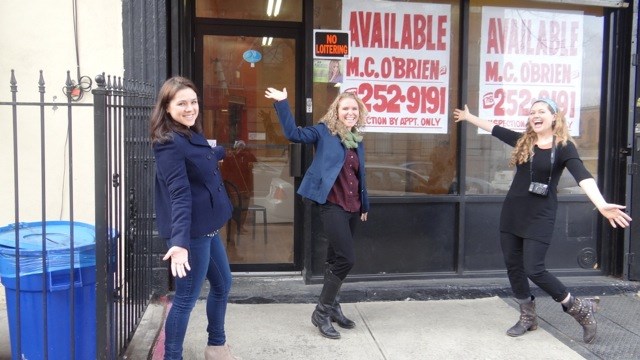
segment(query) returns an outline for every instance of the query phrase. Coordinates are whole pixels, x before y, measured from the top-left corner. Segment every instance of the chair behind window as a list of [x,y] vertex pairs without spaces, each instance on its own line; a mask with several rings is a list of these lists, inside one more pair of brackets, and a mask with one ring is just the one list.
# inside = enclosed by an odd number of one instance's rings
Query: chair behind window
[[229,244],[231,239],[231,223],[233,220],[236,224],[236,241],[240,233],[242,220],[242,211],[247,210],[244,206],[240,192],[237,186],[228,180],[224,180],[224,185],[232,205],[232,215],[227,224],[227,244]]

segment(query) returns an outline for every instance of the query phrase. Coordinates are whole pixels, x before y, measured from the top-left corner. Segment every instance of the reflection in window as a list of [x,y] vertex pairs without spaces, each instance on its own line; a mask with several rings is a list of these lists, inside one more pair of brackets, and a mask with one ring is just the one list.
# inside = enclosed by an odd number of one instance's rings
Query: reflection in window
[[203,18],[217,18],[228,19],[251,20],[293,21],[302,21],[302,1],[272,0],[259,1],[253,0],[196,0],[196,17]]
[[[535,2],[518,2],[518,8],[547,11],[566,10],[578,11],[582,14],[583,40],[583,57],[581,66],[580,113],[579,135],[573,137],[584,164],[593,176],[597,175],[598,140],[599,136],[603,43],[603,10],[599,8]],[[472,194],[472,184],[476,183],[479,190],[485,183],[489,194],[504,194],[509,188],[515,169],[507,166],[513,148],[485,133],[478,133],[478,129],[467,125],[466,144],[466,188],[467,194]],[[480,55],[482,11],[485,6],[509,8],[513,3],[508,1],[472,1],[469,14],[468,83],[467,102],[471,111],[477,114],[480,106],[478,96],[480,89]],[[583,193],[568,171],[564,171],[558,186],[558,193],[563,194]],[[554,91],[551,85],[548,91]]]
[[[445,134],[378,133],[365,132],[364,137],[366,152],[367,185],[370,196],[423,196],[456,193],[455,187],[457,163],[457,133],[458,125],[450,120]],[[457,103],[457,86],[459,74],[452,69],[458,69],[459,53],[458,37],[453,35],[458,32],[459,24],[459,9],[457,2],[445,1],[429,1],[429,3],[451,4],[450,27],[452,34],[449,39],[451,51],[447,68],[452,70],[449,76],[449,89],[448,108],[453,109]],[[328,70],[321,76],[319,69],[328,69],[328,67],[315,66],[313,89],[313,119],[316,124],[340,90],[335,84],[327,81]],[[337,0],[314,1],[314,29],[342,29],[342,0]],[[417,1],[413,3],[428,3],[426,1]]]

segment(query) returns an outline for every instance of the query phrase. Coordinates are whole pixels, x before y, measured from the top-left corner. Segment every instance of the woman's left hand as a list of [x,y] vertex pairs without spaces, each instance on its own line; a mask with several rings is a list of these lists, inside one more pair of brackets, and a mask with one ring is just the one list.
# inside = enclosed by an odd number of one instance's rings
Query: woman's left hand
[[366,213],[361,213],[361,221],[367,221],[367,217],[368,213],[364,212]]
[[621,210],[626,208],[624,206],[616,204],[611,204],[607,203],[599,208],[600,213],[609,220],[612,227],[616,228],[619,226],[623,228],[627,227],[632,219],[629,215]]

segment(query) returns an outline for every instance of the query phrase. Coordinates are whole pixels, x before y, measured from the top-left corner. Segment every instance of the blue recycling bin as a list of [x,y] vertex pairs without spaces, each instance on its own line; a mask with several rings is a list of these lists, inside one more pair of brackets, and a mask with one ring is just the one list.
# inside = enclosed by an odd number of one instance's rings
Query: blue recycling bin
[[[46,251],[43,255],[43,222],[20,223],[18,230],[19,243],[17,242],[14,223],[0,229],[0,281],[5,288],[13,360],[23,359],[36,360],[45,358],[45,338],[48,359],[71,359],[71,318],[74,322],[75,359],[96,359],[95,264],[95,226],[78,222],[73,222],[73,284],[71,280],[71,221],[51,221],[45,223]],[[18,337],[21,341],[21,354],[17,353]],[[19,258],[19,271],[16,275],[16,263]],[[18,308],[20,313],[20,329],[18,329]],[[16,246],[19,246],[19,256],[16,258]],[[70,305],[73,300],[73,317]],[[43,308],[46,300],[46,314]],[[74,290],[72,300],[71,286]],[[43,257],[46,261],[43,269]]]

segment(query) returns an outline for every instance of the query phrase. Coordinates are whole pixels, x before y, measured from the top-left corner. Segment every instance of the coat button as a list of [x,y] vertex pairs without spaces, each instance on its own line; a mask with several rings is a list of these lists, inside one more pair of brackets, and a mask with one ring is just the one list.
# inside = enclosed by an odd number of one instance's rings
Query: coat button
[[211,159],[213,157],[211,155],[207,155],[207,159]]

